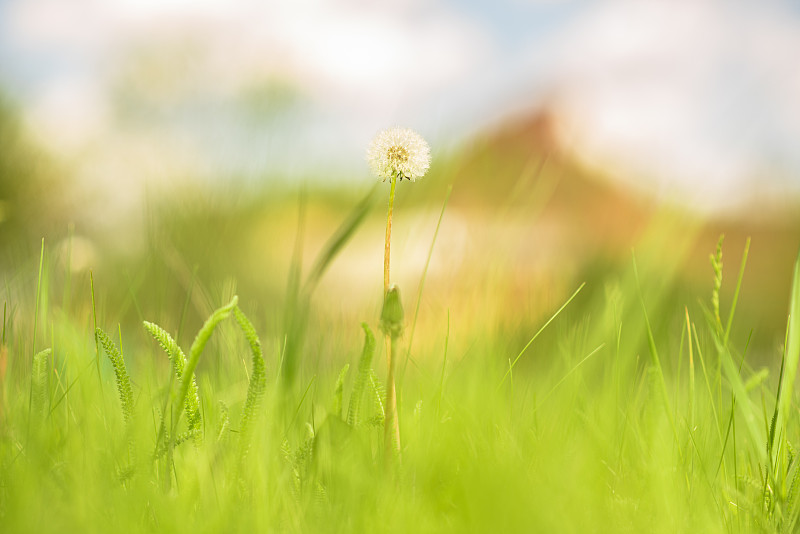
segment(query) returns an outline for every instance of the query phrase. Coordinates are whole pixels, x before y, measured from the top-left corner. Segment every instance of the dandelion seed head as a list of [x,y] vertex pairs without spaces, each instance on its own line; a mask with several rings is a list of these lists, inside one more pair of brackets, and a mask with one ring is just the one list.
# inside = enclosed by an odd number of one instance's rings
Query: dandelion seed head
[[430,149],[427,143],[421,136],[411,129],[393,127],[379,133],[371,142],[367,154],[367,159],[373,173],[384,180],[398,177],[401,181],[404,177],[414,182],[426,173],[430,164]]

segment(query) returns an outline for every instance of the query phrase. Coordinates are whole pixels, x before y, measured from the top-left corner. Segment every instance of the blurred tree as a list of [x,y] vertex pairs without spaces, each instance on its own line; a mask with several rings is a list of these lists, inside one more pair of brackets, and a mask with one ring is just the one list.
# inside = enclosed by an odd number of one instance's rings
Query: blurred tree
[[46,235],[48,231],[58,228],[65,228],[65,199],[63,182],[59,179],[62,175],[51,157],[33,143],[25,131],[19,116],[12,102],[0,94],[0,250],[5,251],[0,257],[0,264],[12,260],[12,250],[18,253],[32,248],[31,243]]

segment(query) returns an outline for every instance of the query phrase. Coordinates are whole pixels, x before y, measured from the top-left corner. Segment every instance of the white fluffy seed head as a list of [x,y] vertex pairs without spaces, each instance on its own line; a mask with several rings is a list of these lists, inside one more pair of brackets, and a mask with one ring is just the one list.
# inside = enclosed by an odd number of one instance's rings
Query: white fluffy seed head
[[424,139],[412,129],[393,127],[379,133],[371,142],[367,154],[367,159],[373,173],[384,180],[396,177],[401,180],[405,178],[413,181],[424,176],[430,166],[430,148]]

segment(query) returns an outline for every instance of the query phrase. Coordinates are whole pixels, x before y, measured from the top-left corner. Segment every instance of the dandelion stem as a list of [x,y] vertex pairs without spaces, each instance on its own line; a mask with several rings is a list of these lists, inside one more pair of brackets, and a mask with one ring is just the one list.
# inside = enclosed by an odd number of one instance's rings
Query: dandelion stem
[[393,207],[397,177],[395,176],[391,178],[391,184],[389,201],[388,205],[387,222],[385,240],[384,267],[384,297],[389,290],[390,282],[390,253],[391,237],[392,221]]
[[[387,331],[385,335],[387,360],[387,391],[385,425],[384,431],[385,449],[387,461],[395,451],[399,454],[400,448],[399,421],[398,423],[394,372],[395,366],[394,355],[395,336]],[[392,176],[391,181],[390,193],[388,206],[384,261],[384,301],[387,297],[390,286],[390,257],[391,235],[393,206],[395,195],[397,176]]]
[[386,339],[387,362],[388,370],[387,381],[385,426],[384,431],[385,458],[389,461],[393,454],[400,455],[400,441],[399,422],[397,416],[397,410],[396,393],[394,373],[395,369],[395,363],[394,358],[396,338],[388,333]]

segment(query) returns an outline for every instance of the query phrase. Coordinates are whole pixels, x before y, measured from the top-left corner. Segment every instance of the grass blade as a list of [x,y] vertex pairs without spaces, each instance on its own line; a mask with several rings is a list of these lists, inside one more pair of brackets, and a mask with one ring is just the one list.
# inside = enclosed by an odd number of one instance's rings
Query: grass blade
[[645,323],[648,344],[651,360],[651,365],[657,374],[658,378],[659,388],[661,393],[663,405],[672,429],[676,444],[678,445],[678,452],[682,456],[680,445],[680,441],[677,433],[677,429],[670,404],[662,368],[656,345],[640,285],[639,280],[638,270],[635,258],[633,256],[633,269],[636,285]]
[[[792,402],[794,395],[798,363],[800,363],[800,255],[799,253],[795,266],[790,301],[790,308],[784,358],[785,358],[785,366],[777,401],[778,407],[775,434],[780,440],[785,439],[786,431],[790,417]],[[776,464],[776,473],[782,477],[784,473],[785,459],[782,453]],[[778,446],[778,453],[780,454],[782,447]]]
[[572,301],[584,287],[586,285],[584,281],[577,289],[567,300],[548,320],[534,335],[523,348],[511,364],[497,387],[498,390],[512,371],[514,367],[529,347],[537,338],[549,325]]
[[742,259],[735,289],[728,318],[727,320],[723,340],[726,345],[728,342],[730,333],[742,283],[750,246],[751,239],[748,237],[745,243]]
[[344,246],[352,237],[373,207],[375,194],[378,187],[374,187],[359,203],[351,212],[346,220],[336,230],[317,257],[303,288],[303,293],[308,294],[312,292],[327,269]]
[[406,357],[404,364],[403,371],[400,379],[401,385],[405,375],[411,352],[421,301],[423,291],[430,263],[443,218],[452,190],[452,185],[450,185],[447,190],[434,233],[428,253],[424,269],[419,285],[415,309],[410,331]]
[[302,288],[299,283],[300,275],[299,269],[302,228],[302,207],[301,211],[301,220],[290,275],[285,316],[286,349],[281,370],[285,385],[293,382],[296,374],[300,356],[304,342],[311,296],[318,283],[332,262],[363,222],[374,204],[374,198],[378,188],[376,184],[351,212],[348,217],[337,229],[327,242],[317,257]]

